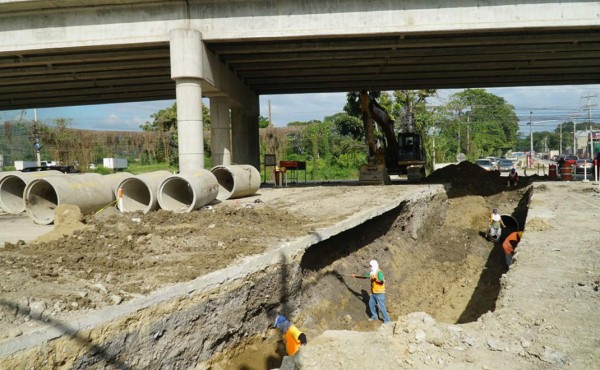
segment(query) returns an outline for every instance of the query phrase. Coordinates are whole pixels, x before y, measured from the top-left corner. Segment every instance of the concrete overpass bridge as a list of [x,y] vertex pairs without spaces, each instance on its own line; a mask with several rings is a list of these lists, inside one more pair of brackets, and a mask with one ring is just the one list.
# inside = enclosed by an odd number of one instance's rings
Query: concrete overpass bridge
[[571,0],[565,1],[519,0],[410,1],[394,0],[186,0],[0,0],[0,110],[172,99],[177,100],[181,173],[190,172],[203,167],[201,96],[210,98],[214,164],[249,163],[259,167],[258,128],[259,94],[271,94],[433,88],[455,88],[579,84],[600,83],[600,1]]

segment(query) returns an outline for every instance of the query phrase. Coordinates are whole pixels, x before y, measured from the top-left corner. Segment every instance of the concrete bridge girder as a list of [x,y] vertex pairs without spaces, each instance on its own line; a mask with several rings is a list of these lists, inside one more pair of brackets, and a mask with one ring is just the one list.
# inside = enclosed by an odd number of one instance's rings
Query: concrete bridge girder
[[[600,83],[600,5],[598,1],[573,0],[565,2],[497,1],[471,0],[456,2],[383,0],[373,2],[328,0],[234,1],[197,0],[0,0],[0,109],[13,109],[169,99],[175,98],[176,83],[171,79],[170,31],[178,29],[193,30],[201,35],[200,60],[201,71],[196,71],[201,97],[228,97],[231,110],[242,108],[248,112],[232,114],[231,142],[246,142],[244,149],[232,144],[231,161],[259,165],[258,151],[250,141],[259,135],[254,125],[249,132],[239,122],[257,125],[258,94],[270,94],[351,91],[366,89],[388,90],[397,89],[485,87]],[[217,143],[227,142],[227,137],[219,137]],[[220,144],[219,153],[227,148]]]

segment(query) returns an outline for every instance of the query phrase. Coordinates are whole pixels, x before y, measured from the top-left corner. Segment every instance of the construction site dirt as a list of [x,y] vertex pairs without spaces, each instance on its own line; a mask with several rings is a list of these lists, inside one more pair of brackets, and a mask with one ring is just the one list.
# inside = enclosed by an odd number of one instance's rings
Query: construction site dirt
[[[86,344],[70,343],[85,349],[65,351],[66,346],[45,347],[46,361],[35,350],[5,351],[0,364],[42,368],[156,368],[271,369],[281,365],[280,334],[268,326],[276,313],[285,313],[307,333],[309,341],[295,361],[298,368],[369,368],[375,356],[386,362],[375,362],[381,368],[504,368],[497,359],[514,361],[517,368],[579,368],[600,359],[597,349],[564,354],[552,340],[545,344],[515,330],[516,339],[494,315],[499,307],[508,308],[504,292],[513,268],[507,270],[501,246],[484,238],[491,207],[513,217],[521,229],[525,226],[524,246],[529,232],[535,237],[553,227],[554,219],[528,215],[532,194],[555,194],[560,203],[560,187],[570,186],[573,194],[600,208],[598,198],[582,184],[524,182],[517,188],[507,188],[505,179],[465,163],[434,172],[423,184],[411,185],[401,182],[388,186],[363,186],[350,182],[303,185],[293,184],[287,188],[262,187],[254,196],[214,203],[196,212],[182,214],[160,211],[143,214],[122,214],[112,207],[81,219],[75,210],[67,210],[53,230],[31,241],[9,242],[0,247],[0,300],[0,346],[60,322],[67,324],[98,311],[119,307],[204,276],[247,263],[250,258],[270,253],[285,245],[347,221],[366,210],[380,207],[383,211],[309,246],[286,270],[284,263],[249,274],[242,282],[232,279],[207,293],[208,301],[221,294],[228,299],[222,304],[235,305],[244,286],[250,284],[243,303],[243,316],[224,313],[209,320],[230,328],[228,333],[204,334],[194,353],[149,353],[144,360],[120,351],[109,341],[116,341],[114,331],[128,331],[131,339],[136,333],[131,324],[105,325],[101,334],[86,328]],[[394,325],[367,321],[368,282],[349,275],[367,273],[369,259],[377,259],[386,275],[388,309]],[[548,322],[518,308],[518,312],[537,330]],[[597,263],[588,269],[588,279],[575,282],[594,289],[594,277],[600,275]],[[169,329],[150,332],[155,341],[166,340]],[[138,326],[145,320],[155,325],[156,318],[147,313],[135,318]],[[577,296],[597,303],[599,296],[591,290]],[[564,305],[574,292],[565,290],[555,303]],[[600,338],[597,325],[590,325],[587,338]],[[392,200],[407,198],[395,207],[381,208]],[[384,347],[373,348],[365,343],[384,341]],[[179,297],[176,312],[188,310]],[[160,312],[168,317],[172,299]],[[585,316],[572,325],[584,325]],[[578,238],[587,240],[591,236],[582,233]],[[62,352],[73,353],[67,361]],[[519,343],[518,350],[509,346]]]

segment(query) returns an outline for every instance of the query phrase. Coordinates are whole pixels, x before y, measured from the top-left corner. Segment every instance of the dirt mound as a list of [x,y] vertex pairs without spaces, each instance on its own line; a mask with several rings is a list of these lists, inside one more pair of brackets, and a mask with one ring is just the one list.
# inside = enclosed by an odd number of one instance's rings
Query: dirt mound
[[[467,161],[463,161],[456,165],[450,165],[439,169],[430,174],[424,181],[426,183],[437,183],[450,184],[450,188],[447,191],[449,197],[456,197],[468,195],[476,195],[487,196],[499,193],[507,189],[507,179],[500,176],[500,172],[496,171],[487,171],[479,166]],[[519,187],[525,186],[527,181],[521,181]]]
[[533,218],[527,222],[525,227],[526,231],[536,232],[537,231],[543,231],[551,229],[552,227],[546,220],[539,218]]

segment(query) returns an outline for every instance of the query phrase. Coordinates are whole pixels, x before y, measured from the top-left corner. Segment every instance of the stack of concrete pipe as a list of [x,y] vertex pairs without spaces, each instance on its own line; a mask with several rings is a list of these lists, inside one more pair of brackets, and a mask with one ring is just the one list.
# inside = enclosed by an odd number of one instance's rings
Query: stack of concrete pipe
[[201,208],[217,199],[222,200],[253,195],[260,188],[260,173],[250,165],[215,166],[211,171],[201,170],[194,173],[173,175],[167,171],[158,171],[135,176],[125,172],[105,176],[94,174],[63,175],[57,171],[47,171],[32,173],[23,173],[16,171],[5,175],[0,183],[0,203],[12,213],[19,213],[24,209],[33,221],[39,224],[50,224],[54,222],[54,209],[61,204],[70,204],[78,206],[83,214],[95,212],[117,200],[121,212],[132,212],[139,211],[147,213],[160,207],[173,212],[188,212]]
[[25,207],[28,215],[37,224],[50,224],[54,222],[54,209],[61,204],[70,204],[78,206],[83,214],[93,213],[109,205],[115,201],[115,190],[124,177],[133,175],[125,173],[120,173],[104,176],[97,174],[91,173],[87,174],[76,174],[61,176],[51,176],[32,180],[25,188],[24,193]]
[[180,213],[190,212],[200,208],[214,201],[217,197],[219,190],[219,185],[215,176],[208,170],[202,169],[191,174],[181,174],[173,175],[165,179],[160,186],[158,193],[158,201],[162,209]]
[[155,171],[134,176],[123,180],[118,186],[119,197],[118,202],[119,209],[123,212],[134,212],[139,211],[146,213],[157,209],[159,205],[158,202],[158,190],[164,180],[173,174],[168,171]]
[[250,165],[223,165],[214,167],[210,170],[215,176],[219,184],[219,192],[217,199],[222,200],[238,198],[252,195],[257,192],[260,187],[261,179],[259,171],[254,167]]
[[0,208],[7,213],[14,214],[19,214],[25,211],[25,207],[24,192],[27,185],[33,180],[50,176],[64,176],[62,172],[58,171],[51,170],[47,171],[31,172],[11,171],[6,173],[0,174]]
[[178,213],[190,212],[211,203],[216,199],[222,200],[242,197],[254,194],[260,188],[260,173],[251,165],[229,165],[227,166],[216,166],[210,171],[202,169],[190,174],[178,174],[172,175],[166,171],[160,171],[139,175],[126,179],[119,184],[120,197],[119,207],[122,212],[131,212],[140,211],[146,213],[159,208]]

